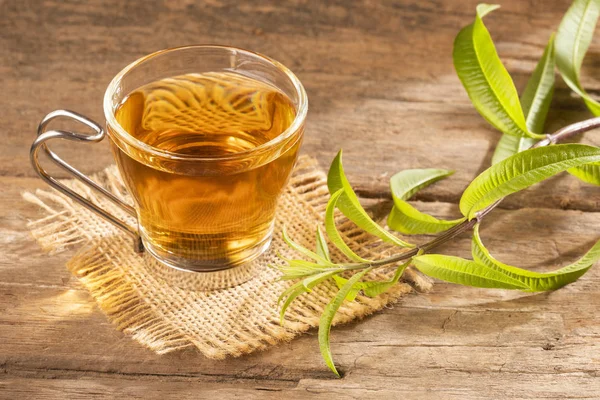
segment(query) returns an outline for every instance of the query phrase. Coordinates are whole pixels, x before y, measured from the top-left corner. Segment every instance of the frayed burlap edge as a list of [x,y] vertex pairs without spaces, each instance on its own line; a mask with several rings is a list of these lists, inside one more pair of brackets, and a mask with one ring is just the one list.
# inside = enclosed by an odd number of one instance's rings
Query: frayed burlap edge
[[[117,327],[143,345],[160,354],[188,347],[194,347],[207,357],[216,359],[247,354],[290,339],[318,325],[321,311],[338,289],[332,282],[322,284],[309,293],[298,298],[288,309],[283,326],[279,324],[277,296],[292,283],[277,280],[278,272],[264,265],[282,263],[277,253],[290,258],[298,258],[280,239],[280,229],[284,223],[291,237],[307,247],[314,246],[314,231],[316,224],[321,223],[328,197],[325,175],[314,159],[303,155],[299,160],[278,208],[275,236],[269,252],[254,263],[258,267],[256,276],[245,283],[226,289],[206,291],[170,286],[153,272],[162,267],[147,254],[141,257],[133,253],[130,239],[112,226],[57,192],[42,190],[23,194],[24,199],[42,208],[47,216],[29,224],[32,233],[43,249],[53,254],[80,245],[84,245],[66,265],[91,294],[101,309]],[[415,288],[421,292],[431,288],[431,280],[408,268],[400,283],[375,299],[360,295],[352,302],[344,302],[333,323],[344,323],[366,316],[392,303]],[[342,218],[339,227],[349,246],[366,257],[377,258],[390,253],[390,246],[368,235]],[[118,196],[128,198],[117,170],[114,166],[93,177]],[[130,217],[74,179],[64,183],[125,220]],[[390,279],[392,271],[376,271],[370,273],[369,279]],[[332,255],[341,259],[342,255],[333,250]]]

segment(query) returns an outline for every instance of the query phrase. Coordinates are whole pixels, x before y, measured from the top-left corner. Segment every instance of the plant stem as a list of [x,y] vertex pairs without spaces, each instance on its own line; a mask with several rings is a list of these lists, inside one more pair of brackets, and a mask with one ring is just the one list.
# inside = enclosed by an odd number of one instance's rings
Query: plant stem
[[[345,269],[360,269],[370,267],[377,267],[404,261],[417,255],[423,252],[427,252],[449,241],[463,233],[470,230],[502,202],[504,197],[477,213],[475,218],[470,220],[466,220],[439,235],[430,241],[422,245],[387,258],[368,263],[345,264]],[[566,126],[558,130],[552,134],[548,134],[546,138],[534,144],[531,148],[536,148],[551,145],[593,129],[600,128],[600,117],[596,117]]]
[[547,138],[540,141],[531,147],[542,147],[546,146],[550,144],[555,144],[578,134],[586,132],[590,130],[595,129],[600,127],[600,117],[596,117],[568,125],[560,129],[551,135],[547,135]]

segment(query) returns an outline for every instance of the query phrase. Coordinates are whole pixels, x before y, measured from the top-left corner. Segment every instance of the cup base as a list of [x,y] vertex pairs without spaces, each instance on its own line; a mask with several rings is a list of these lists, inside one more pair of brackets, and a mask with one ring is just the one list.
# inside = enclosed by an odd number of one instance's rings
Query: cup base
[[219,264],[213,260],[208,263],[204,260],[193,260],[181,258],[159,250],[141,235],[144,248],[154,261],[149,263],[154,274],[165,280],[167,284],[191,290],[216,290],[235,286],[243,283],[254,277],[262,267],[256,260],[261,255],[269,248],[272,238],[273,229],[270,229],[264,238],[252,247],[244,250],[242,255],[234,262],[225,261]]

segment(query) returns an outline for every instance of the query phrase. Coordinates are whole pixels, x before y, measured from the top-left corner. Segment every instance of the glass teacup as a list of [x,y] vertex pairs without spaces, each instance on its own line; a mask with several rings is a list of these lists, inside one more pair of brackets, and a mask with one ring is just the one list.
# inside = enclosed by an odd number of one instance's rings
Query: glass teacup
[[[108,135],[117,165],[134,205],[127,204],[66,163],[48,148],[46,141],[57,138],[79,141],[96,142],[104,138],[105,132],[98,124],[74,112],[59,110],[49,114],[41,121],[31,152],[33,166],[42,178],[55,188],[109,221],[133,237],[136,251],[146,250],[162,263],[175,268],[192,271],[215,271],[229,268],[254,259],[268,248],[272,234],[276,205],[295,163],[303,135],[307,108],[307,96],[300,82],[290,70],[272,59],[246,50],[220,46],[188,46],[157,52],[137,60],[118,73],[108,87],[104,99],[104,110]],[[102,193],[137,219],[135,227],[107,212],[60,183],[41,167],[37,156],[40,149],[44,150],[54,162],[94,189]],[[92,135],[62,130],[48,130],[50,122],[57,118],[72,118],[95,131]]]

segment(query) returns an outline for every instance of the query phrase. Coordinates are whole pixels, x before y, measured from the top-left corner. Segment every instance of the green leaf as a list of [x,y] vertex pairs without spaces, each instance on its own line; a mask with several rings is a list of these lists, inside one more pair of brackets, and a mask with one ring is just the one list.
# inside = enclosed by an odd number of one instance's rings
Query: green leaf
[[[346,296],[346,300],[349,301],[354,301],[356,297],[360,291],[363,287],[364,282],[358,282],[354,284],[354,285],[351,289]],[[348,279],[346,279],[338,275],[337,275],[333,277],[333,278],[338,288],[340,289],[347,283]]]
[[570,168],[600,161],[600,148],[578,144],[564,144],[530,149],[512,156],[490,167],[473,180],[464,192],[460,201],[460,211],[471,220],[477,213],[493,203],[510,194],[517,192]]
[[425,213],[421,212],[405,201],[419,190],[429,185],[453,174],[455,172],[441,169],[412,169],[402,171],[394,175],[390,180],[390,187],[394,201],[394,205],[388,218],[387,223],[390,228],[405,234],[432,234],[444,231],[456,225],[465,219],[461,219],[448,221],[438,219]]
[[535,292],[551,290],[555,290],[567,284],[574,282],[586,272],[600,257],[600,240],[583,257],[573,264],[552,272],[544,273],[533,272],[505,264],[495,259],[483,245],[479,232],[479,223],[475,226],[472,244],[472,251],[473,257],[476,262],[489,268],[495,270],[521,282],[527,286],[531,292]]
[[286,311],[290,304],[300,295],[307,292],[306,288],[302,284],[302,282],[297,282],[281,294],[278,300],[278,305],[284,298],[285,300],[280,311],[280,325],[283,325]]
[[355,283],[359,282],[364,275],[372,269],[368,268],[357,273],[351,277],[327,306],[326,306],[320,319],[318,334],[318,338],[321,354],[326,364],[338,377],[340,376],[333,362],[330,346],[330,331],[333,319],[336,313],[353,287]]
[[[542,57],[538,63],[521,97],[521,103],[526,120],[527,128],[532,132],[543,134],[546,119],[554,91],[555,77],[554,69],[555,65],[554,56],[554,35],[552,35]],[[512,155],[527,149],[535,143],[534,139],[527,137],[519,137],[506,134],[503,134],[497,146],[492,159],[492,164],[495,164]]]
[[528,149],[535,144],[538,140],[527,137],[519,137],[506,134],[503,134],[500,139],[493,154],[492,159],[492,165],[497,163],[515,154],[523,151]]
[[395,197],[401,200],[407,200],[410,198],[420,190],[434,183],[452,175],[455,171],[440,169],[410,169],[408,170],[404,170],[391,177],[390,181],[390,185],[392,193]]
[[399,266],[398,266],[394,275],[390,281],[376,282],[365,282],[365,286],[362,288],[365,295],[369,297],[375,297],[387,291],[393,286],[397,284],[404,271],[410,263],[408,262]]
[[328,261],[331,261],[331,259],[328,247],[327,242],[323,234],[319,225],[317,225],[316,236],[316,254],[317,254],[323,258]]
[[[564,16],[558,30],[555,47],[557,67],[563,79],[571,89],[582,97],[589,110],[596,116],[600,116],[600,104],[591,97],[582,86],[580,80],[581,67],[585,56],[593,37],[594,32],[600,13],[600,0],[575,0]],[[571,174],[586,182],[599,185],[599,169],[597,165],[588,165],[568,170]]]
[[402,247],[413,247],[415,246],[398,238],[380,226],[372,220],[360,204],[359,200],[348,181],[343,170],[342,159],[342,151],[340,150],[332,163],[328,173],[328,178],[327,182],[330,193],[331,194],[341,190],[342,194],[338,202],[337,206],[344,215],[362,229],[386,242]]
[[282,228],[282,235],[284,242],[294,250],[309,258],[311,258],[321,265],[326,265],[333,266],[334,264],[329,261],[325,258],[320,255],[315,253],[308,249],[294,242],[288,235],[284,225]]
[[280,279],[285,280],[295,279],[313,275],[322,271],[326,268],[322,265],[304,260],[291,260],[280,257],[288,263],[286,264],[277,266],[277,269],[283,274]]
[[280,324],[283,325],[284,318],[286,310],[296,298],[304,293],[310,292],[312,288],[339,273],[341,271],[327,271],[306,278],[287,288],[279,297],[277,303],[278,305],[285,297],[285,300],[280,311]]
[[281,294],[278,300],[278,305],[285,297],[285,301],[282,306],[280,312],[280,325],[284,325],[284,319],[287,309],[296,298],[302,294],[308,292],[302,281],[300,281],[291,286],[285,291]]
[[[352,289],[349,293],[346,299],[350,301],[354,300],[359,291],[362,290],[365,295],[369,297],[375,297],[382,293],[386,292],[388,289],[397,284],[404,271],[409,264],[408,262],[397,267],[396,272],[390,281],[373,281],[359,282],[355,283]],[[336,284],[340,290],[348,281],[348,280],[338,275],[333,277]]]
[[568,172],[583,181],[589,183],[596,185],[600,185],[600,163],[591,163],[579,167],[575,167],[568,170]]
[[413,263],[419,270],[425,274],[438,279],[467,286],[486,288],[515,289],[523,290],[528,288],[525,284],[502,273],[472,261],[453,256],[449,256],[432,254],[417,256],[413,258]]
[[326,208],[325,217],[325,226],[327,235],[333,244],[344,254],[350,259],[357,262],[369,262],[369,261],[359,256],[349,248],[347,244],[344,241],[336,227],[334,213],[338,202],[340,198],[344,193],[343,188],[331,195]]
[[514,84],[508,72],[500,60],[490,35],[482,20],[483,16],[499,7],[495,5],[480,4],[477,8],[477,14],[474,22],[461,30],[454,41],[453,58],[455,69],[473,104],[480,114],[491,124],[499,130],[504,133],[519,137],[526,136],[541,138],[542,136],[529,132]]
[[310,290],[317,284],[331,277],[335,277],[337,273],[338,274],[344,271],[344,269],[341,268],[322,272],[315,275],[309,276],[303,279],[302,282],[306,289]]
[[462,218],[453,220],[441,220],[419,211],[411,205],[405,202],[401,203],[399,201],[391,211],[388,217],[388,226],[394,230],[406,234],[433,234],[445,231],[455,226],[466,219]]
[[556,54],[556,65],[563,79],[571,89],[582,97],[589,110],[596,116],[600,116],[600,104],[590,97],[583,88],[580,82],[580,72],[583,60],[591,42],[600,12],[600,0],[575,0],[565,14],[561,22],[557,32],[555,48]]
[[541,134],[544,133],[544,127],[554,90],[555,80],[555,75],[554,34],[552,34],[543,54],[527,84],[525,89],[521,97],[521,103],[526,120],[527,127],[530,131]]

